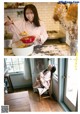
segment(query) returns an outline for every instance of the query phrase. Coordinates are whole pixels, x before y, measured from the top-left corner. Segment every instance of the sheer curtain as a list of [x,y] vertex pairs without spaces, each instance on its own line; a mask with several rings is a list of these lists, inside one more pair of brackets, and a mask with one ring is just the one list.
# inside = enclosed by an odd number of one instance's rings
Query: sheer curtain
[[29,80],[31,80],[32,76],[31,73],[30,60],[29,58],[25,58],[24,61],[24,79]]

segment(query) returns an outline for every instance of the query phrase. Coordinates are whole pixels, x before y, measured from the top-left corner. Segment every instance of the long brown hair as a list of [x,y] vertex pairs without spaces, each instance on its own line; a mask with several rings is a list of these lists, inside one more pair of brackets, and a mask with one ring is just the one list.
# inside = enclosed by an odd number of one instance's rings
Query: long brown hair
[[34,17],[33,22],[35,26],[39,27],[40,25],[38,13],[36,8],[33,4],[29,4],[25,6],[24,9],[24,17],[25,21],[29,21],[28,20],[26,16],[26,11],[27,9],[31,9],[34,15]]
[[54,72],[56,71],[56,67],[54,65],[51,70],[51,77],[52,77]]

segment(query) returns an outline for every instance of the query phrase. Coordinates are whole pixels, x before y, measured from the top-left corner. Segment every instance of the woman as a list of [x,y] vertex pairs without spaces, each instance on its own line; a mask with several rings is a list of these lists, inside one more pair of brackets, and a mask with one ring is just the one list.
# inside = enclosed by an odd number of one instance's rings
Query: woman
[[[34,43],[38,45],[38,44],[42,44],[46,41],[48,37],[47,33],[43,24],[39,19],[38,13],[36,8],[33,4],[29,4],[25,6],[24,9],[24,18],[25,19],[14,22],[13,21],[9,19],[9,20],[5,22],[5,25],[8,26],[8,27],[11,33],[12,31],[13,35],[13,42],[17,41],[19,38],[20,31],[21,32],[25,31],[30,37],[31,35],[35,36],[35,42]],[[14,25],[14,24],[17,26],[16,28]]]
[[50,65],[47,67],[49,68],[44,71],[40,72],[38,78],[37,76],[36,81],[34,85],[33,84],[33,88],[42,88],[46,90],[49,89],[50,85],[51,77],[52,79],[52,74],[56,71],[56,67],[51,65]]

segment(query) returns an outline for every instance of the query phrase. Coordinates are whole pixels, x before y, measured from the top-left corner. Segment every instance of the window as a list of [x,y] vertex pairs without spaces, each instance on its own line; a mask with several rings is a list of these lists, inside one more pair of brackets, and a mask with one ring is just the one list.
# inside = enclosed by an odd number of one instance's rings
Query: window
[[5,58],[6,68],[7,70],[8,68],[8,73],[17,72],[23,72],[24,70],[24,59],[20,58]]

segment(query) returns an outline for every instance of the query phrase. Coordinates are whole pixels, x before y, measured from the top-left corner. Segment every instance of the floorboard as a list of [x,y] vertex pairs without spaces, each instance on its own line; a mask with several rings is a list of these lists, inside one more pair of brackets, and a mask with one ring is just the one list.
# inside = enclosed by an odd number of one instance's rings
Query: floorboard
[[30,111],[29,97],[28,91],[23,91],[25,92],[20,92],[8,94],[5,94],[4,99],[5,99],[4,102],[5,105],[9,105],[9,111],[12,112],[30,112],[31,110]]
[[52,98],[41,99],[41,100],[40,102],[38,93],[34,93],[33,91],[29,91],[30,104],[31,110],[32,112],[36,111],[34,112],[63,112],[63,110],[60,105],[59,105],[57,101],[56,101]]
[[41,99],[41,100],[40,102],[38,93],[34,93],[32,89],[27,91],[26,90],[24,91],[19,92],[19,90],[17,93],[17,91],[14,93],[9,94],[5,94],[4,99],[5,99],[4,102],[5,100],[4,104],[6,105],[9,105],[9,108],[10,112],[64,112],[60,105],[59,104],[55,99],[51,98]]

